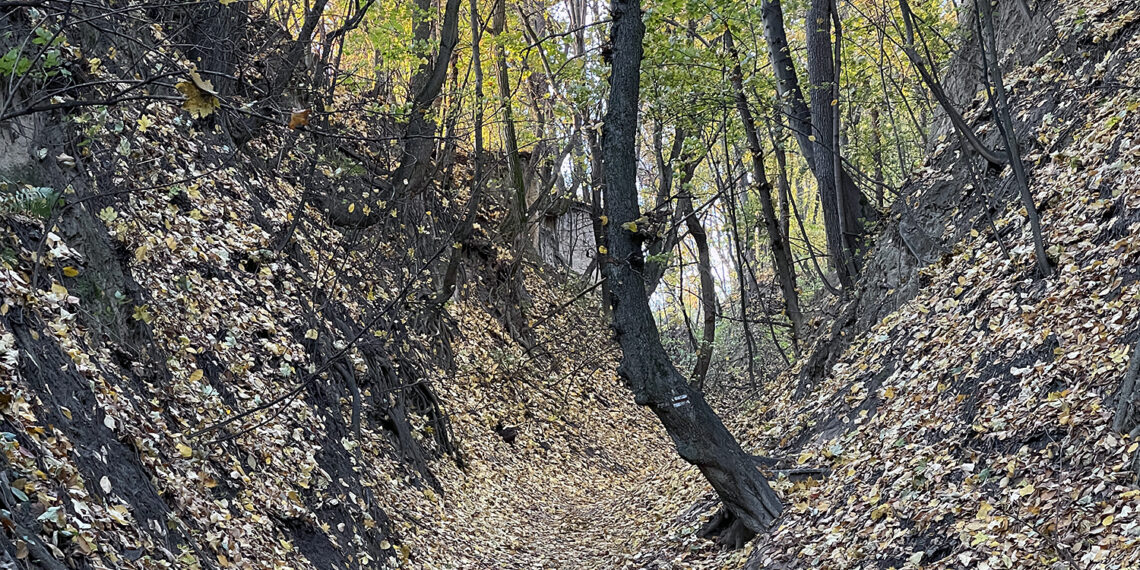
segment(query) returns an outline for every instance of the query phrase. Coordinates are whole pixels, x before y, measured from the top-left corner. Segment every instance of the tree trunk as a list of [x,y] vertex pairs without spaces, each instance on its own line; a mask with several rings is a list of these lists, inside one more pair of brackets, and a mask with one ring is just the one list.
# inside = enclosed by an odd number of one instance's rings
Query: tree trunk
[[871,108],[870,114],[871,142],[870,140],[873,168],[873,178],[875,185],[875,194],[876,206],[881,209],[884,208],[884,179],[881,126],[879,108]]
[[[679,238],[678,231],[679,221],[686,215],[679,202],[675,208],[671,208],[674,187],[683,188],[691,181],[700,162],[700,158],[690,161],[682,153],[687,134],[683,127],[674,127],[674,137],[668,158],[664,156],[660,129],[655,127],[655,152],[661,177],[657,192],[654,210],[655,223],[662,225],[665,229],[664,235],[649,244],[647,249],[650,256],[647,260],[644,275],[648,295],[652,296],[661,282],[668,265],[665,259],[675,246]],[[682,162],[681,177],[674,186],[674,166],[678,161]]]
[[605,168],[602,147],[595,129],[587,129],[586,136],[591,158],[590,181],[591,203],[591,215],[592,227],[595,240],[595,255],[598,262],[598,272],[602,281],[602,313],[607,319],[613,317],[608,300],[611,292],[611,284],[605,274],[604,261],[607,249],[607,241],[606,228],[602,221],[603,215],[603,192],[605,184]]
[[210,80],[218,93],[232,95],[234,88],[238,86],[229,76],[233,76],[242,55],[240,44],[248,18],[248,5],[244,3],[225,5],[215,2],[190,4],[176,9],[172,13],[185,19],[172,28],[181,30],[177,37],[185,44],[186,57],[195,64],[203,78]]
[[505,148],[510,180],[510,187],[513,192],[510,215],[506,221],[504,229],[509,241],[513,242],[515,237],[525,232],[528,206],[526,188],[513,117],[512,97],[505,50],[498,40],[505,27],[505,0],[496,0],[491,27],[491,33],[495,41],[494,53],[496,58],[498,87],[503,111],[502,136]]
[[813,145],[813,163],[820,203],[823,214],[829,257],[843,287],[850,290],[857,276],[854,266],[853,252],[849,247],[843,220],[842,202],[834,166],[834,154],[839,150],[833,147],[833,133],[836,123],[832,107],[836,95],[834,87],[834,65],[831,36],[831,16],[832,0],[812,0],[806,22],[808,65],[808,75],[811,85],[811,118]]
[[811,115],[803,95],[791,56],[784,25],[784,18],[780,0],[761,0],[761,6],[765,38],[768,46],[770,59],[776,79],[777,93],[783,106],[784,114],[788,119],[789,126],[795,136],[802,154],[811,169],[815,172],[814,155],[814,147],[810,138],[812,134]]
[[1140,338],[1134,348],[1119,391],[1117,397],[1113,422],[1113,430],[1124,433],[1132,433],[1133,437],[1140,435],[1137,431],[1137,427],[1140,423],[1140,414],[1136,413],[1140,410],[1140,385],[1138,381],[1140,377]]
[[451,253],[437,302],[441,305],[452,297],[457,284],[459,266],[463,255],[460,247],[472,236],[474,221],[478,213],[483,191],[483,125],[484,115],[483,110],[484,100],[480,45],[482,30],[477,7],[478,0],[470,0],[470,14],[472,38],[472,66],[474,74],[474,87],[475,95],[473,128],[474,132],[474,146],[473,169],[471,184],[471,192],[464,217],[454,235],[455,245]]
[[1018,185],[1022,204],[1026,209],[1034,243],[1037,266],[1041,277],[1048,277],[1052,272],[1052,267],[1048,258],[1038,211],[1029,187],[1012,119],[1007,95],[998,58],[993,23],[992,6],[988,0],[978,0],[982,13],[981,20],[983,53],[992,83],[991,103],[999,129],[1007,148],[1007,155]]
[[940,81],[926,67],[925,63],[915,49],[915,25],[913,21],[914,17],[907,0],[899,0],[900,8],[905,28],[906,40],[903,49],[912,64],[918,72],[923,82],[933,95],[943,110],[947,115],[958,134],[977,152],[989,162],[995,165],[1003,165],[1008,161],[1008,157],[995,152],[984,145],[977,137],[973,130],[969,127],[960,113],[954,108],[952,103],[942,88]]
[[[862,196],[854,181],[841,166],[837,177],[830,143],[834,122],[831,108],[834,68],[831,51],[830,26],[831,3],[827,0],[813,0],[807,23],[808,49],[808,70],[812,88],[812,105],[810,109],[805,102],[786,37],[782,7],[779,0],[762,0],[761,7],[770,58],[776,78],[777,91],[802,154],[817,180],[824,212],[824,221],[832,263],[844,283],[853,282],[854,272],[841,270],[849,262],[856,269],[856,256],[863,246],[864,233],[863,220],[877,218],[877,213]],[[838,210],[840,191],[846,208],[842,211]],[[849,244],[842,252],[838,246]],[[836,206],[829,215],[828,206]],[[817,24],[818,18],[825,18]]]
[[605,270],[611,287],[610,301],[614,312],[614,328],[623,353],[619,374],[631,389],[638,404],[649,406],[669,433],[681,457],[698,467],[724,502],[723,517],[728,523],[716,526],[728,531],[720,536],[738,544],[742,537],[766,529],[781,512],[782,506],[751,458],[740,446],[699,392],[689,385],[672,364],[664,350],[649,304],[641,274],[644,262],[640,239],[622,225],[640,218],[636,182],[637,168],[636,147],[640,66],[644,33],[639,0],[614,0],[611,5],[612,23],[612,63],[610,99],[604,124],[605,200],[610,222],[608,228],[610,255]]
[[775,156],[778,170],[777,175],[777,207],[782,235],[790,241],[790,206],[791,192],[789,180],[786,154],[783,146],[784,142],[782,135],[775,132],[770,124],[766,124],[770,139],[773,145],[773,152]]
[[[400,193],[416,192],[423,187],[435,144],[436,124],[426,115],[441,91],[446,78],[448,66],[458,39],[458,24],[459,0],[447,0],[443,24],[441,28],[439,49],[434,61],[425,62],[418,70],[411,83],[412,101],[409,119],[402,141],[403,155],[400,163],[393,176],[393,188]],[[422,19],[415,27],[415,41],[427,43],[431,25]],[[430,8],[430,0],[417,0],[417,12],[426,13]]]
[[697,357],[691,377],[691,382],[703,391],[714,348],[716,327],[716,294],[707,234],[694,210],[691,193],[683,189],[678,199],[678,209],[685,217],[685,222],[689,233],[693,238],[697,250],[702,318],[702,335],[697,350]]
[[786,311],[792,326],[792,340],[798,353],[798,343],[803,337],[803,321],[796,284],[795,272],[789,242],[772,200],[772,188],[767,177],[763,151],[755,124],[743,86],[742,71],[731,33],[726,32],[725,37],[726,47],[733,59],[732,64],[731,80],[735,93],[735,102],[748,143],[752,159],[753,174],[761,207],[774,265],[783,296]]

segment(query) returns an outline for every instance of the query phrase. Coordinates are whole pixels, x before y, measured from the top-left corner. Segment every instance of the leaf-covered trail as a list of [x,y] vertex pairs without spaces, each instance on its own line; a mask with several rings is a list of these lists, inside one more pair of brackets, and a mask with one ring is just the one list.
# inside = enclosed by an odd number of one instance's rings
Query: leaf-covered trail
[[[573,307],[536,332],[553,347],[548,358],[526,360],[516,346],[486,346],[487,335],[468,334],[456,349],[459,374],[445,385],[456,435],[465,443],[466,472],[442,461],[436,465],[445,487],[444,500],[412,503],[405,519],[411,534],[408,538],[417,561],[427,567],[458,568],[611,568],[623,565],[623,558],[649,536],[662,530],[704,487],[685,492],[678,488],[692,470],[677,459],[670,443],[652,414],[636,405],[615,374],[617,349],[607,349],[598,357],[598,347],[608,343],[608,328],[586,307]],[[466,303],[454,309],[462,330],[497,327],[478,306]],[[527,289],[536,293],[538,305],[558,303],[549,286],[535,285]],[[493,429],[499,423],[519,431],[511,444]],[[582,331],[596,331],[597,339],[583,336]]]

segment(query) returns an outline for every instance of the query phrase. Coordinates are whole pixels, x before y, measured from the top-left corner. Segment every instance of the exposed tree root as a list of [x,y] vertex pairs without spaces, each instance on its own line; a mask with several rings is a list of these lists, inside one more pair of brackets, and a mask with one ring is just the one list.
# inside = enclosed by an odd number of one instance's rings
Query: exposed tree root
[[734,515],[723,505],[698,532],[699,537],[714,540],[721,547],[732,549],[739,549],[758,534],[746,526],[743,521]]

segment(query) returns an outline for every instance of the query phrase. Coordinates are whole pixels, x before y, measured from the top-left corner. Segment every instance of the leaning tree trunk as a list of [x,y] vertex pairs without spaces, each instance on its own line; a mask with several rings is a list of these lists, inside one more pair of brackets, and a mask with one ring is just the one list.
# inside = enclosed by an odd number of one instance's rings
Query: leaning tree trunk
[[772,189],[767,176],[763,153],[754,118],[751,112],[743,85],[742,71],[731,33],[727,31],[725,37],[726,46],[733,59],[732,64],[731,81],[735,94],[735,101],[752,158],[753,173],[758,192],[772,256],[785,304],[785,308],[792,326],[792,341],[798,354],[798,344],[803,338],[803,319],[796,284],[795,270],[789,242],[784,228],[772,200]]
[[935,76],[933,71],[927,69],[926,63],[933,65],[933,62],[924,62],[923,58],[917,52],[915,44],[916,36],[914,17],[907,0],[898,0],[905,29],[906,40],[902,49],[918,73],[923,83],[933,95],[949,119],[961,138],[965,140],[975,151],[993,165],[1003,165],[1008,161],[1008,157],[988,148],[977,136],[954,106],[949,97],[945,92],[939,79]]
[[1052,266],[1048,258],[1039,215],[1028,182],[1017,139],[998,56],[993,20],[992,6],[988,0],[982,0],[978,3],[981,8],[982,53],[992,82],[991,105],[994,109],[998,127],[1007,148],[1007,155],[1018,185],[1022,204],[1026,209],[1034,243],[1037,267],[1041,277],[1048,277],[1052,272]]
[[[458,40],[458,14],[461,0],[447,0],[440,35],[439,49],[434,60],[430,58],[421,65],[411,83],[412,98],[409,120],[402,140],[403,154],[401,161],[393,176],[392,183],[398,194],[419,192],[425,182],[435,145],[436,123],[427,116],[430,108],[441,92],[446,76],[449,63]],[[425,19],[417,23],[415,34],[416,42],[427,42],[430,34],[430,23]],[[417,10],[421,15],[429,12],[430,2],[417,0]]]
[[716,324],[716,302],[715,283],[712,271],[712,265],[707,233],[694,210],[691,192],[683,190],[678,199],[678,209],[683,214],[688,232],[693,238],[697,250],[702,322],[702,334],[697,350],[697,357],[691,377],[692,384],[703,390],[708,371],[711,364],[715,338]]
[[650,406],[669,434],[682,458],[698,467],[723,501],[724,507],[715,521],[723,540],[738,544],[745,538],[768,527],[782,511],[781,503],[759,471],[700,393],[690,386],[670,361],[662,345],[641,277],[644,261],[640,238],[624,226],[640,217],[636,184],[637,162],[634,145],[637,132],[640,63],[645,28],[640,15],[640,0],[613,0],[612,5],[612,63],[610,100],[604,124],[605,200],[608,217],[609,258],[605,270],[611,288],[610,301],[614,314],[614,327],[624,355],[618,371],[640,405]]

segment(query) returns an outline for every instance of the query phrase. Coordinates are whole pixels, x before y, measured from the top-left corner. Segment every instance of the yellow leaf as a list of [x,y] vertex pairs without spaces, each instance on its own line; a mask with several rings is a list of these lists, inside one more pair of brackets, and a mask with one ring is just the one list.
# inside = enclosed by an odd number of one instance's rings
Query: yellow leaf
[[85,554],[91,554],[95,550],[96,546],[91,543],[88,539],[81,534],[76,534],[76,541],[77,545],[81,551]]
[[148,115],[143,115],[136,121],[139,132],[146,132],[149,127],[153,125],[153,122]]
[[203,118],[209,115],[216,109],[220,107],[220,101],[210,81],[202,79],[196,71],[189,72],[190,81],[183,81],[175,85],[175,88],[187,98],[182,107],[194,117]]
[[1135,452],[1139,447],[1140,449],[1140,442],[1136,442],[1131,445],[1127,448],[1127,453],[1131,453]]
[[148,324],[153,320],[153,316],[149,312],[147,305],[140,306],[136,306],[133,313],[133,318],[144,322]]
[[318,338],[318,333],[316,329],[310,328],[305,332],[305,338],[310,340],[314,340]]
[[195,369],[189,376],[189,382],[197,382],[203,377],[204,373],[202,369]]
[[989,513],[993,511],[993,506],[988,503],[983,501],[980,505],[978,510],[977,517],[979,519],[985,519],[988,517]]
[[177,444],[176,447],[180,454],[184,458],[188,458],[192,457],[193,453],[192,448],[184,444]]
[[74,267],[69,266],[63,268],[62,272],[64,276],[69,277],[76,277],[80,272]]
[[53,283],[51,287],[51,292],[59,297],[64,298],[68,296],[68,290],[63,286],[57,283]]
[[604,215],[603,214],[600,218],[601,224],[604,226],[608,224],[608,216]]
[[1035,488],[1032,484],[1028,484],[1019,490],[1019,494],[1022,496],[1026,496],[1031,494],[1035,492]]
[[1106,527],[1111,525],[1113,523],[1114,519],[1113,515],[1108,515],[1103,519],[1101,524]]
[[608,253],[608,249],[603,245],[604,246],[599,246],[598,249],[599,253],[603,254],[604,255]]
[[894,387],[889,387],[884,390],[884,397],[887,399],[892,399],[895,397],[896,393]]
[[355,208],[355,204],[353,203],[348,206],[348,212],[350,213],[354,212]]

